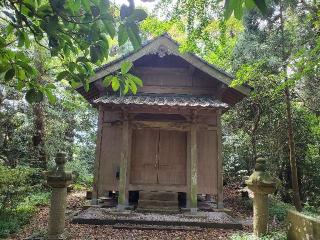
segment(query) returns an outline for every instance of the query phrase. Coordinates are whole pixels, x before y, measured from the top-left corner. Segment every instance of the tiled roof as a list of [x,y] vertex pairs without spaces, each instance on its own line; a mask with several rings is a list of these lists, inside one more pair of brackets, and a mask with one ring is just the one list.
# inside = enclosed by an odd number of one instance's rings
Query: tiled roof
[[151,94],[139,94],[135,95],[130,95],[120,96],[114,95],[104,96],[94,100],[94,103],[101,103],[113,105],[138,105],[159,106],[172,106],[189,107],[212,108],[228,108],[228,104],[222,102],[210,96],[200,96],[168,94],[167,95]]

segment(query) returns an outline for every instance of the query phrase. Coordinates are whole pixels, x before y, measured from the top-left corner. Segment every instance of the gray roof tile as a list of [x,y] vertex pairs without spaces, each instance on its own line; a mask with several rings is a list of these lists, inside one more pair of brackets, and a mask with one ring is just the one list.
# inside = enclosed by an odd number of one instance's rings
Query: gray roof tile
[[115,105],[137,105],[160,106],[170,106],[190,107],[213,108],[228,108],[228,104],[225,103],[210,96],[203,96],[181,95],[176,95],[170,94],[166,95],[152,94],[139,94],[135,95],[128,95],[122,96],[114,95],[104,96],[94,100],[94,104],[101,103]]

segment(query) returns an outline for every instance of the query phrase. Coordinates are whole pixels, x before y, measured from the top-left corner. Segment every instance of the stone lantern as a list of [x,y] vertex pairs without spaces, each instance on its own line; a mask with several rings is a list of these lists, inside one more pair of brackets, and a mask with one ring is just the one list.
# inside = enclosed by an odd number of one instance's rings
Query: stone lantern
[[65,171],[66,158],[64,153],[57,153],[55,160],[57,166],[55,170],[48,172],[46,178],[47,178],[47,182],[52,188],[51,204],[50,209],[49,217],[48,234],[47,239],[64,239],[65,217],[66,202],[67,190],[67,186],[71,183],[72,179],[72,173]]
[[266,169],[266,159],[262,158],[258,158],[256,161],[255,170],[249,178],[245,182],[250,190],[254,193],[253,202],[253,211],[254,215],[253,220],[253,229],[255,237],[261,237],[267,233],[268,221],[268,194],[271,194],[275,192],[278,180],[265,171]]

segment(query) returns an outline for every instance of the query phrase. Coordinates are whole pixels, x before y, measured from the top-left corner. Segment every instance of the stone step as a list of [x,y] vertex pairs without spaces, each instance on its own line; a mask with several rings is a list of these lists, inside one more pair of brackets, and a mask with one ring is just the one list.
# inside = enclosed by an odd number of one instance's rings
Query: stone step
[[169,207],[153,208],[150,209],[146,208],[139,208],[139,207],[135,210],[139,213],[150,213],[163,214],[167,215],[168,214],[176,214],[181,213],[180,209],[176,208]]
[[203,229],[202,227],[194,226],[183,226],[159,225],[135,224],[116,224],[112,226],[115,229],[120,229],[139,230],[166,230],[185,231],[203,231]]
[[151,200],[168,201],[178,201],[178,193],[174,192],[164,191],[140,191],[139,194],[139,199],[146,200]]
[[153,200],[149,200],[139,199],[138,203],[138,207],[141,208],[145,208],[149,209],[156,208],[168,207],[170,208],[177,209],[178,207],[178,201],[165,201]]

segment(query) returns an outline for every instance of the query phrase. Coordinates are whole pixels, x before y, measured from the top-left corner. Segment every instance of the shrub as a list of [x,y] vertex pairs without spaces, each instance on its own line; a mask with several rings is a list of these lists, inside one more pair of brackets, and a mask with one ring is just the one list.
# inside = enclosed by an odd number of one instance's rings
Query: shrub
[[269,205],[269,215],[272,219],[274,216],[276,217],[278,221],[284,221],[287,215],[287,211],[292,208],[292,206],[281,201],[275,199],[271,199]]
[[93,181],[93,175],[92,175],[90,167],[86,161],[78,159],[74,159],[76,160],[71,161],[66,164],[66,167],[67,169],[72,171],[74,176],[73,182],[75,183],[73,184],[78,184],[87,187],[92,187]]
[[20,229],[22,225],[27,224],[29,220],[33,213],[33,212],[23,210],[17,211],[7,210],[3,210],[0,214],[0,239],[3,238],[7,237],[8,235],[16,232]]
[[0,239],[6,237],[11,234],[17,232],[23,225],[27,224],[32,216],[37,210],[37,206],[42,205],[48,204],[49,200],[50,192],[33,192],[28,196],[26,197],[18,203],[16,208],[1,209],[0,214]]
[[10,168],[0,165],[0,177],[1,175],[0,182],[0,211],[6,209],[10,208],[14,208],[31,190],[32,175],[33,175],[35,170],[30,168],[21,167],[15,168]]
[[48,204],[49,202],[50,196],[50,192],[34,192],[25,198],[17,207],[19,209],[20,209],[26,206],[44,206]]
[[320,218],[320,207],[316,207],[308,204],[307,202],[304,206],[303,211],[303,213],[309,216],[316,218]]
[[[286,240],[287,238],[286,233],[284,232],[276,231],[278,232],[273,232],[266,235],[258,239],[263,240]],[[254,238],[253,234],[244,233],[242,234],[237,234],[239,233],[232,235],[230,239],[233,240],[254,240],[257,238]]]

